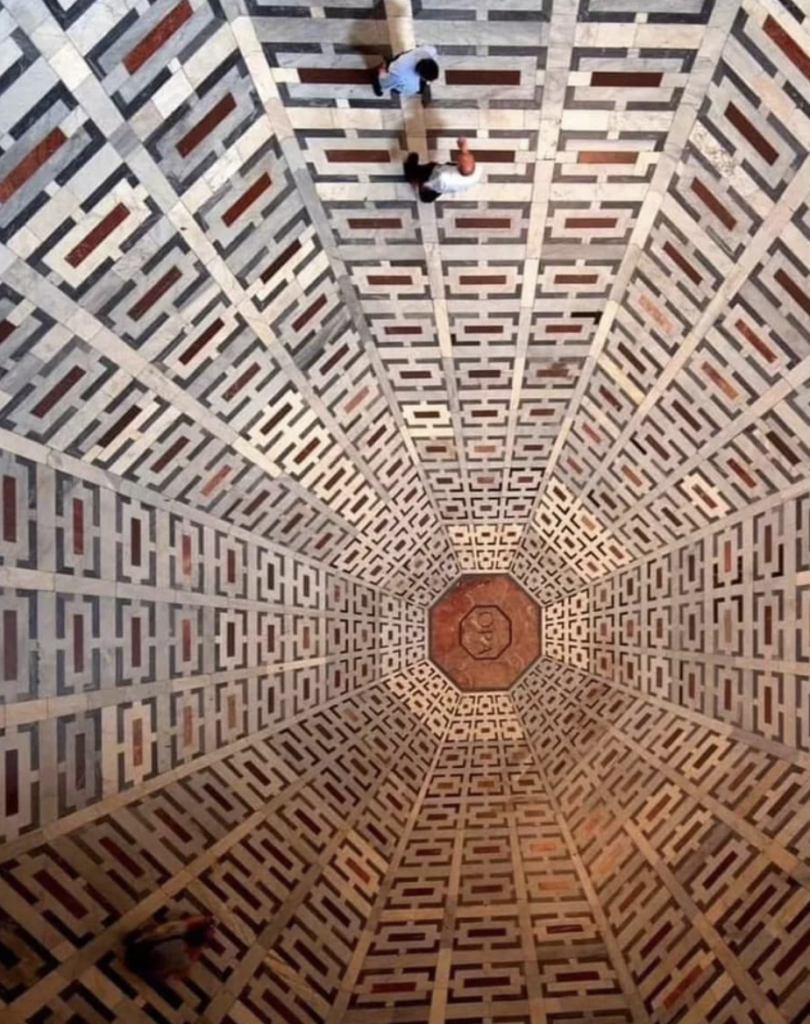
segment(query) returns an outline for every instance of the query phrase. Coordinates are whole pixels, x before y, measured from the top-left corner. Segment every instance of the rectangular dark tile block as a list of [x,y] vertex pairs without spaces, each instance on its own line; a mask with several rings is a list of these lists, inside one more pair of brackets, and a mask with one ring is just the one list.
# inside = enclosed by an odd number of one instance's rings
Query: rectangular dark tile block
[[695,268],[671,242],[666,242],[663,247],[664,251],[669,257],[683,272],[688,277],[696,284],[702,283],[702,277]]
[[663,77],[662,73],[650,72],[608,71],[592,72],[591,79],[591,85],[595,87],[626,88],[648,88],[660,86]]
[[18,672],[17,611],[8,609],[3,611],[2,645],[3,655],[3,681],[17,681]]
[[327,299],[326,295],[321,295],[305,312],[294,321],[292,325],[294,330],[298,331],[310,321],[322,307],[326,305]]
[[474,70],[448,69],[445,73],[445,80],[448,85],[519,85],[521,74],[519,70]]
[[169,447],[151,467],[154,472],[160,472],[186,447],[189,442],[188,437],[180,437]]
[[301,247],[300,241],[296,239],[269,265],[261,275],[261,281],[266,284],[289,260]]
[[[504,150],[492,150],[473,148],[472,151],[477,162],[488,163],[514,163],[515,157],[514,151]],[[451,159],[456,162],[460,154],[459,150],[453,150],[451,154]]]
[[370,85],[372,70],[365,68],[338,68],[298,67],[297,72],[301,84]]
[[328,161],[334,163],[386,163],[391,162],[390,152],[386,150],[373,149],[332,149],[324,151]]
[[492,230],[501,229],[507,229],[511,227],[511,218],[464,217],[458,217],[456,220],[456,226],[460,229],[488,229]]
[[184,352],[180,356],[180,362],[186,365],[200,351],[205,347],[208,343],[223,327],[224,323],[221,318],[217,318],[198,338],[194,340]]
[[775,274],[775,279],[808,316],[810,316],[810,297],[783,269],[779,269]]
[[565,227],[576,229],[607,229],[616,227],[617,223],[617,218],[581,217],[573,217],[565,219]]
[[10,476],[4,476],[2,490],[2,538],[4,542],[15,543],[17,538],[17,515],[16,498],[17,494],[16,479]]
[[402,220],[399,218],[348,218],[348,226],[353,229],[379,230],[396,229],[402,228]]

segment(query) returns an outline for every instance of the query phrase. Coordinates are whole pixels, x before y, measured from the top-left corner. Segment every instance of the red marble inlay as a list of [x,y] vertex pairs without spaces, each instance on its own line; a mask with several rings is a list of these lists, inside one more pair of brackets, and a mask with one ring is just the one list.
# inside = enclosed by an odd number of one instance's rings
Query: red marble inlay
[[135,719],[132,724],[132,762],[134,767],[139,767],[143,765],[144,753],[144,738],[143,721],[140,719]]
[[0,182],[0,202],[6,202],[28,179],[32,177],[41,166],[63,145],[67,142],[67,137],[60,128],[55,128],[31,150],[25,158],[11,170],[9,174]]
[[119,203],[116,207],[101,220],[71,251],[66,257],[66,261],[73,267],[77,267],[96,250],[101,243],[122,223],[130,216],[130,211],[123,203]]
[[225,212],[222,216],[223,223],[229,227],[271,186],[272,182],[269,174],[264,173],[232,205]]
[[192,572],[192,540],[190,535],[183,534],[181,544],[182,566],[182,571],[184,575],[190,575]]
[[176,145],[176,149],[182,157],[186,157],[223,121],[237,108],[236,99],[228,92],[193,128],[184,135]]
[[124,59],[124,65],[129,73],[133,74],[173,35],[194,13],[188,0],[183,0],[154,26],[150,32],[130,51]]
[[430,658],[460,689],[468,691],[507,690],[541,654],[539,605],[508,575],[471,575],[461,577],[430,610]]
[[185,748],[191,746],[193,742],[193,709],[187,706],[183,710],[183,740]]

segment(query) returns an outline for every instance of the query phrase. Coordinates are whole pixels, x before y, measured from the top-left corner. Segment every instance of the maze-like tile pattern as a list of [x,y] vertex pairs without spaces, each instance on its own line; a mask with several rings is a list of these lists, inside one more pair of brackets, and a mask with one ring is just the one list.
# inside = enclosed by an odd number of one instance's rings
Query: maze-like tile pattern
[[77,476],[7,454],[0,459],[3,503],[0,569],[10,574],[0,593],[0,645],[2,649],[0,794],[4,792],[3,839],[14,839],[111,794],[159,776],[265,728],[306,713],[420,659],[425,647],[424,609],[212,518],[190,513],[182,504],[112,490],[89,474]]
[[805,576],[810,540],[810,496],[803,492],[795,498],[734,517],[727,525],[702,531],[695,539],[649,556],[544,608],[544,651],[549,656],[608,680],[761,737],[789,749],[810,753],[810,695],[806,665],[810,657]]
[[808,940],[806,863],[810,854],[805,827],[796,824],[807,820],[808,770],[718,730],[716,723],[685,718],[662,704],[572,667],[545,660],[514,691],[514,699],[528,737],[567,821],[582,862],[651,1022],[661,1022],[693,1015],[709,1020],[797,1020],[808,1011],[808,973],[803,950]]
[[[304,0],[3,0],[0,28],[0,1013],[16,1023],[99,1022],[386,1024],[693,1021],[791,1023],[806,1015],[809,724],[807,642],[810,297],[810,11],[805,0],[423,0],[316,5]],[[546,660],[509,697],[459,698],[425,661],[424,610],[461,571],[512,571],[546,608]],[[152,989],[128,975],[119,958],[121,933],[144,920],[208,910],[221,922],[217,942],[188,983]],[[461,133],[469,136],[485,173],[476,191],[420,209],[400,172],[407,151],[448,160]],[[417,41],[438,46],[442,73],[429,109],[371,93],[367,69]]]

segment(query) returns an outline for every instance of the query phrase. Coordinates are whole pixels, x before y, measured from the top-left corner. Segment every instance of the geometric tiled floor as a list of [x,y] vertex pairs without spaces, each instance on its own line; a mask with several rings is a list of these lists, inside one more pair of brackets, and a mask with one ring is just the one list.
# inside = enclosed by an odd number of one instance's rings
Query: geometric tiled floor
[[[305,0],[3,0],[0,10],[0,1021],[4,1024],[398,1024],[797,1024],[810,1014],[810,133],[810,4],[781,0]],[[457,579],[484,576],[489,587],[510,575],[542,610],[542,656],[509,661],[530,635],[493,602],[452,634],[468,660],[465,693],[429,660],[429,610]],[[188,980],[155,987],[130,974],[120,956],[129,929],[185,913],[214,915],[218,936]],[[463,134],[478,157],[482,180],[469,192],[421,205],[401,175],[406,154],[448,161]],[[370,90],[368,68],[416,43],[437,46],[441,71],[430,106]],[[485,676],[504,657],[518,681]]]

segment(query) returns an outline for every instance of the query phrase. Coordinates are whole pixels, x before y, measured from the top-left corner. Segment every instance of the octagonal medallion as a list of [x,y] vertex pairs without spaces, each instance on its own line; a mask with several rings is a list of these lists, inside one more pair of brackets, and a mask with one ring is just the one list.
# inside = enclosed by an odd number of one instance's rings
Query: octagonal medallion
[[524,672],[540,655],[540,609],[536,602],[509,575],[463,575],[430,609],[430,659],[463,691],[507,690],[513,686]]
[[465,651],[477,660],[498,658],[511,643],[511,622],[500,609],[491,605],[475,606],[460,622],[460,642]]

